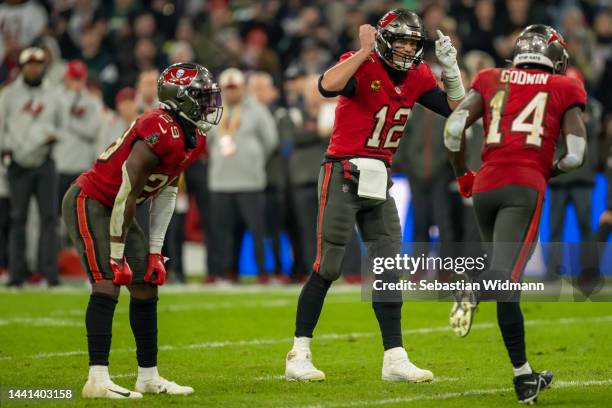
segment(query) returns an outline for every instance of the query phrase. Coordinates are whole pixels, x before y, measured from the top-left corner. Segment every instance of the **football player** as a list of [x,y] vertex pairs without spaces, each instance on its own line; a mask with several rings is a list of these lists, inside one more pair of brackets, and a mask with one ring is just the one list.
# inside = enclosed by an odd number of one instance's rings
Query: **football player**
[[[585,155],[586,133],[581,114],[586,102],[585,90],[579,82],[564,75],[569,60],[564,41],[556,30],[546,25],[532,25],[523,30],[516,41],[513,54],[512,68],[494,68],[481,71],[473,81],[473,86],[466,98],[447,120],[444,137],[459,185],[459,191],[465,197],[472,197],[482,240],[492,243],[492,257],[489,268],[478,280],[497,279],[519,282],[537,237],[546,184],[550,177],[573,170],[582,165]],[[514,370],[514,386],[520,402],[533,403],[541,390],[549,386],[553,375],[547,372],[538,373],[533,371],[526,357],[523,318],[520,307],[519,293],[494,293],[481,291],[464,293],[453,306],[450,316],[450,324],[458,335],[465,336],[470,330],[474,310],[479,300],[497,299],[497,314],[499,327]],[[485,139],[482,151],[483,164],[476,174],[467,169],[464,158],[464,130],[480,117],[484,119]],[[566,148],[565,155],[553,164],[553,155],[560,132],[564,137]]]
[[[178,178],[182,171],[201,155],[206,148],[205,131],[218,123],[222,113],[220,90],[207,69],[197,64],[180,63],[168,67],[158,78],[159,108],[151,110],[137,118],[124,133],[101,154],[91,169],[81,175],[64,196],[62,208],[64,221],[92,282],[92,290],[86,312],[86,325],[89,355],[89,376],[81,394],[86,398],[139,398],[145,393],[189,394],[193,392],[192,387],[181,386],[160,376],[157,369],[157,288],[165,282],[166,272],[161,251],[167,227],[175,206]],[[119,386],[111,381],[108,370],[113,316],[121,286],[126,286],[130,293],[130,324],[135,338],[138,373],[134,392]],[[135,207],[144,203],[150,206],[150,237],[148,242],[134,217]]]
[[[439,32],[435,47],[437,57],[442,67],[446,93],[437,87],[436,79],[428,65],[422,61],[425,33],[423,24],[417,13],[398,8],[383,15],[376,28],[364,24],[359,29],[360,50],[343,54],[339,62],[319,78],[319,90],[326,97],[339,96],[332,136],[319,177],[319,208],[317,226],[317,251],[312,273],[302,290],[298,301],[294,344],[286,359],[285,379],[304,381],[325,379],[324,373],[312,364],[310,345],[328,288],[339,276],[346,245],[352,237],[355,223],[357,223],[370,257],[394,257],[401,252],[401,229],[395,201],[389,194],[389,166],[414,103],[419,103],[439,114],[448,116],[465,95],[456,58],[456,51],[448,37]],[[382,379],[389,381],[413,382],[432,381],[432,371],[420,369],[410,361],[403,346],[401,322],[402,293],[373,293],[373,308],[380,327],[384,349]],[[391,272],[385,279],[393,280],[398,278]]]

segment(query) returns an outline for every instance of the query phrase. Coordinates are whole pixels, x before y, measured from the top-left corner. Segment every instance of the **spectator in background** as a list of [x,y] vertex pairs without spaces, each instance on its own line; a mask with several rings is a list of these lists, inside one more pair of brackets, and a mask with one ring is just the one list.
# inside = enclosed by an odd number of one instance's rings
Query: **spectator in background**
[[324,71],[327,67],[331,65],[331,55],[328,50],[324,49],[315,39],[309,38],[303,41],[298,63],[301,65],[303,70],[308,74],[316,75]]
[[599,228],[597,234],[597,242],[607,242],[612,231],[612,121],[610,121],[608,125],[606,143],[604,164],[607,181],[607,199],[606,210],[601,215],[599,221]]
[[107,121],[105,121],[99,133],[96,150],[96,156],[98,156],[103,152],[117,139],[127,130],[130,125],[137,117],[139,113],[138,106],[136,102],[136,92],[133,88],[127,87],[120,90],[117,94],[115,99],[116,113],[111,114]]
[[65,193],[76,178],[90,167],[96,158],[96,140],[102,124],[103,107],[99,100],[90,94],[86,88],[88,74],[86,65],[81,60],[72,60],[67,64],[61,98],[58,103],[62,105],[62,126],[60,130],[60,137],[54,149],[54,157],[59,175],[58,203],[61,203]]
[[463,58],[463,63],[467,71],[466,74],[471,77],[473,77],[480,71],[484,69],[496,67],[496,63],[492,56],[483,51],[477,50],[473,50],[466,53]]
[[90,26],[83,29],[81,40],[81,58],[87,66],[90,75],[100,81],[105,104],[112,105],[114,99],[115,87],[119,77],[119,72],[111,54],[108,50],[102,47],[102,35],[94,26]]
[[[494,0],[476,0],[474,7],[474,13],[470,15],[468,29],[463,34],[465,51],[478,50],[485,52],[490,55],[496,55],[496,51],[493,45],[493,39],[495,35],[495,17],[496,17]],[[501,64],[502,60],[497,62]]]
[[280,78],[281,69],[278,57],[275,52],[268,47],[268,38],[264,27],[256,26],[248,31],[245,37],[244,43],[244,47],[241,52],[241,62],[243,67],[247,70],[264,71],[269,73],[276,79]]
[[[461,204],[454,210],[453,215],[455,236],[457,240],[464,243],[461,248],[463,256],[479,257],[482,253],[481,238],[477,223],[473,206],[473,199],[462,197],[458,191],[458,187],[455,182],[452,185],[453,202],[458,199]],[[469,169],[475,172],[479,169],[482,163],[481,155],[484,139],[484,131],[482,118],[473,123],[465,132],[466,148],[466,164]],[[461,67],[462,81],[466,85],[466,93],[471,87],[472,79],[480,69],[494,67],[495,63],[491,57],[480,51],[471,51],[483,59],[480,60],[475,57],[473,62],[475,66],[482,66],[478,70],[472,71]],[[463,62],[467,62],[465,56]]]
[[285,195],[284,193],[285,211],[284,223],[292,246],[293,263],[291,275],[293,281],[297,282],[305,280],[311,267],[304,258],[303,247],[299,225],[295,216],[296,206],[293,189],[289,180],[289,162],[293,147],[293,134],[303,123],[303,98],[306,75],[299,65],[295,64],[285,70],[283,87],[284,95],[284,107],[276,111],[275,117],[279,132],[279,144],[284,174]]
[[278,144],[277,130],[273,118],[265,106],[245,95],[245,78],[241,71],[234,68],[230,68],[220,73],[219,84],[223,93],[224,113],[220,124],[208,133],[210,163],[208,183],[211,194],[211,218],[216,221],[212,225],[215,232],[211,241],[216,247],[209,251],[209,256],[217,258],[215,269],[210,272],[219,276],[219,272],[226,272],[233,261],[231,256],[234,240],[241,239],[233,234],[236,223],[243,221],[252,234],[258,271],[258,283],[268,283],[268,278],[264,265],[265,205],[265,195],[266,179],[265,168],[268,158]]
[[178,63],[183,62],[194,62],[194,52],[192,46],[188,42],[182,41],[177,41],[172,44],[170,48],[169,55],[169,60],[170,64]]
[[[78,58],[81,39],[84,28],[94,25],[101,16],[100,14],[99,1],[95,0],[78,0],[73,2],[72,7],[65,7],[57,12],[54,19],[55,35],[59,39],[62,53],[65,57],[71,59]],[[101,31],[101,27],[96,27],[96,30]]]
[[61,126],[61,104],[57,103],[59,96],[57,87],[43,81],[45,65],[45,53],[41,48],[31,47],[20,52],[19,61],[22,73],[15,81],[0,91],[0,152],[2,152],[3,163],[8,164],[8,179],[11,202],[11,219],[9,265],[10,279],[7,285],[19,287],[24,283],[27,268],[25,259],[26,239],[26,227],[30,199],[33,194],[37,201],[40,217],[39,251],[37,272],[43,274],[49,286],[58,286],[57,265],[58,178],[55,164],[52,158],[52,148],[58,139]]
[[157,81],[160,74],[156,68],[152,68],[143,71],[139,74],[136,89],[136,99],[139,111],[140,114],[148,111],[157,107],[159,102],[157,96]]
[[316,256],[316,233],[318,206],[317,184],[319,176],[319,172],[329,140],[333,124],[333,110],[332,114],[332,126],[319,125],[321,111],[325,100],[320,94],[317,87],[318,75],[307,76],[304,82],[303,93],[304,106],[301,110],[301,123],[290,133],[293,140],[293,149],[289,161],[289,179],[295,207],[293,216],[297,221],[302,247],[303,261],[308,269],[313,264]]
[[[456,241],[451,213],[450,186],[454,179],[454,175],[445,150],[443,134],[446,118],[435,113],[419,104],[415,104],[410,115],[410,119],[405,126],[402,139],[396,154],[396,161],[408,178],[410,185],[414,227],[414,255],[429,254],[430,233],[435,225],[439,232],[439,238],[441,245],[440,252],[443,257],[448,243]],[[439,71],[438,66],[431,64],[434,72]],[[444,87],[437,74],[438,86]]]
[[[580,233],[581,244],[581,265],[582,271],[591,270],[598,267],[598,257],[596,248],[594,244],[594,236],[591,224],[591,200],[598,161],[598,140],[600,129],[602,106],[595,100],[589,97],[585,110],[582,115],[587,131],[587,148],[584,163],[580,168],[570,173],[551,178],[549,182],[550,216],[550,240],[552,244],[546,279],[555,280],[564,273],[561,248],[556,243],[563,242],[563,231],[566,224],[565,217],[567,205],[572,203],[575,209]],[[566,75],[574,78],[583,84],[583,78],[580,72],[574,66],[567,69]],[[559,139],[554,159],[558,160],[566,151],[563,140]]]
[[30,0],[6,0],[0,7],[0,61],[7,63],[16,68],[19,51],[32,44],[43,32],[47,25],[47,14],[44,8],[38,2]]
[[[274,279],[279,283],[288,283],[290,279],[282,273],[280,238],[284,228],[285,210],[285,184],[286,171],[280,151],[281,142],[270,155],[266,167],[267,180],[265,192],[266,227],[267,235],[271,240],[275,264],[274,273]],[[274,85],[272,75],[261,71],[251,74],[248,81],[249,92],[257,101],[266,106],[275,120],[283,113],[277,105],[279,94],[278,90]]]
[[0,162],[0,276],[4,275],[8,269],[9,241],[10,223],[10,219],[9,215],[10,211],[10,199],[8,183],[5,166]]
[[63,60],[57,40],[52,36],[46,35],[41,38],[40,44],[46,54],[46,66],[45,77],[47,81],[60,86],[63,82],[66,69],[66,62]]

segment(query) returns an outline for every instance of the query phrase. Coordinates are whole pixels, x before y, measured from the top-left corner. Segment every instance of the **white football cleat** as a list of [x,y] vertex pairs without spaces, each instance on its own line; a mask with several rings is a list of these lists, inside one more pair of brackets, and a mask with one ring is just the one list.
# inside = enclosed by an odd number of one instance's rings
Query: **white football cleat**
[[309,350],[291,350],[287,355],[286,362],[285,378],[290,381],[321,381],[325,380],[325,374],[320,370],[319,370],[313,365],[311,353]]
[[87,381],[83,388],[82,393],[82,398],[96,398],[119,399],[133,399],[142,398],[142,394],[138,392],[132,391],[117,385],[108,378],[106,379],[96,379],[94,378]]
[[476,296],[476,292],[469,290],[465,290],[456,294],[454,302],[449,315],[449,324],[456,335],[463,338],[469,334],[473,321],[474,315],[478,306],[478,301]]
[[191,394],[195,391],[192,387],[179,385],[174,382],[169,381],[158,375],[151,379],[145,380],[137,379],[134,389],[143,394],[158,394],[181,395],[187,395]]
[[432,381],[434,377],[432,371],[421,369],[414,365],[408,358],[407,353],[403,347],[397,347],[385,351],[384,355],[382,371],[382,379],[386,381],[399,382],[409,382],[414,383]]

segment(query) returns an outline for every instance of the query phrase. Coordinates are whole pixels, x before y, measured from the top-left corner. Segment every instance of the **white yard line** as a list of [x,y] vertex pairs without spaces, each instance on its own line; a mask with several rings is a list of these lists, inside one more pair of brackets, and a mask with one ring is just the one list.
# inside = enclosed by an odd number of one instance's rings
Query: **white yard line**
[[[293,338],[288,338],[239,340],[225,341],[212,341],[188,344],[179,346],[167,345],[159,346],[159,350],[168,351],[221,348],[228,347],[236,347],[269,345],[284,344],[288,346],[292,343]],[[524,323],[529,326],[540,325],[568,325],[577,323],[584,324],[597,324],[601,323],[612,322],[612,315],[607,316],[595,317],[582,317],[566,318],[550,320],[528,320]],[[32,355],[16,356],[0,356],[0,361],[7,360],[29,358],[35,358],[35,359],[85,355],[88,353],[84,350],[74,350],[76,351],[53,352],[40,353]],[[360,338],[375,337],[379,336],[380,332],[355,332],[351,333],[329,333],[316,336],[317,341]],[[446,326],[426,327],[405,330],[404,334],[425,334],[445,332],[450,333],[450,327]],[[472,326],[472,330],[480,330],[497,328],[497,324],[493,323],[477,323]],[[134,352],[135,348],[121,348],[119,349],[112,349],[112,353]]]
[[[255,377],[254,380],[259,381],[276,381],[285,380],[285,376],[283,375],[265,375],[263,376]],[[442,376],[440,377],[436,376],[434,379],[434,382],[452,382],[459,381],[459,377],[446,377]]]
[[0,326],[13,325],[26,325],[30,327],[82,327],[84,323],[80,320],[73,320],[56,318],[46,317],[11,317],[7,318],[0,318]]
[[[470,396],[478,396],[491,395],[501,393],[514,393],[513,388],[491,388],[489,389],[476,389],[457,392],[440,393],[431,395],[423,395],[408,397],[401,397],[373,400],[367,400],[337,403],[310,405],[299,407],[297,408],[345,408],[367,406],[374,406],[390,404],[407,403],[420,401],[445,400]],[[612,379],[604,380],[567,381],[554,381],[551,388],[563,388],[586,387],[603,386],[612,385]]]

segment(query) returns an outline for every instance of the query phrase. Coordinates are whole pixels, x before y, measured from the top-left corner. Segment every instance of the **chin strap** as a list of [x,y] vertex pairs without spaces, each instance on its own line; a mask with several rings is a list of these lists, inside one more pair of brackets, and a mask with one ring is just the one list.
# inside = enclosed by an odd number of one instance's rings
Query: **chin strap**
[[212,128],[213,125],[207,122],[203,121],[199,121],[197,122],[188,117],[178,106],[175,101],[169,100],[165,102],[160,102],[160,108],[174,112],[178,112],[178,115],[183,119],[187,121],[205,133]]

